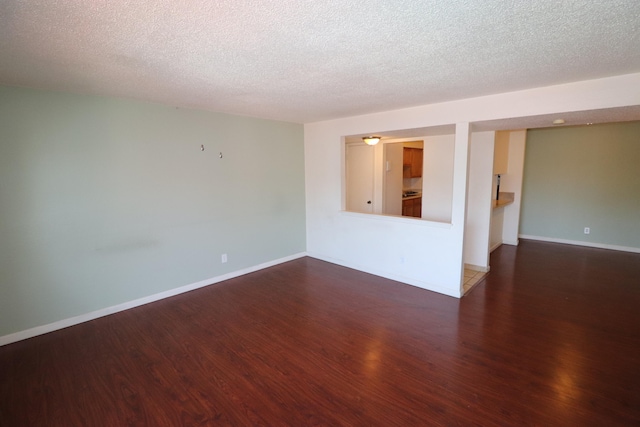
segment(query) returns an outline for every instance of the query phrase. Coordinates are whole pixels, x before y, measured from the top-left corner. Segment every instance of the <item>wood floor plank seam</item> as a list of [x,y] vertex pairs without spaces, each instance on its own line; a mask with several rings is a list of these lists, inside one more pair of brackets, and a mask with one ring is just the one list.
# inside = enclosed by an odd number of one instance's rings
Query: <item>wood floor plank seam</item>
[[633,426],[640,424],[640,254],[523,240],[517,248],[504,245],[491,254],[491,271],[460,300],[309,257],[300,258],[220,283],[33,338],[0,347],[0,426],[178,426]]

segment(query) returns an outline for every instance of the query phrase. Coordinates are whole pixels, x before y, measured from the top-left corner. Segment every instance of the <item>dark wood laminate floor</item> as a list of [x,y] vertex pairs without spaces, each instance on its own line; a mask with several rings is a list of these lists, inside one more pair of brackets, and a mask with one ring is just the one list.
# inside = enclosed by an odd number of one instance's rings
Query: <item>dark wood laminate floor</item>
[[504,246],[492,253],[492,272],[465,297],[459,300],[308,258],[304,258],[189,293],[0,348],[0,426],[183,426],[194,425],[269,426],[474,426],[606,426],[640,425],[640,254],[635,254],[526,241],[517,248]]

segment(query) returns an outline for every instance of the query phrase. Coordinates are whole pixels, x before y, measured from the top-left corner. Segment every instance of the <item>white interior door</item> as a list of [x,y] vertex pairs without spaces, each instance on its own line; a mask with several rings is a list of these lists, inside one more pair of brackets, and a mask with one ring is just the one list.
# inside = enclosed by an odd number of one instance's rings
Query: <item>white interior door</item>
[[374,189],[374,147],[363,144],[348,144],[346,147],[346,210],[355,212],[372,213],[374,203],[373,199]]

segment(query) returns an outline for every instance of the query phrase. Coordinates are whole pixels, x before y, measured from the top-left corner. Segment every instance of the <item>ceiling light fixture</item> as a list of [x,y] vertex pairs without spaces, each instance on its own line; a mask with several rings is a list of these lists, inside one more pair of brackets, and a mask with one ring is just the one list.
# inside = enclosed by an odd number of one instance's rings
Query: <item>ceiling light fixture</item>
[[557,119],[553,121],[553,124],[556,125],[560,125],[565,123],[565,120],[563,119]]
[[381,139],[381,137],[377,136],[367,136],[362,138],[365,143],[372,146],[377,144]]

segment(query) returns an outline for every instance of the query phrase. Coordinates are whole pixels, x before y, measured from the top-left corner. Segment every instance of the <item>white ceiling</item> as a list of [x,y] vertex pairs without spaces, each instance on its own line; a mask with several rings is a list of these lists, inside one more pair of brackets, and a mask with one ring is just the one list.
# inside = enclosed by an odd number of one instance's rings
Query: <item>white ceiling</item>
[[532,0],[346,0],[324,1],[282,0],[0,0],[0,84],[133,98],[172,105],[303,123],[583,80],[640,72],[640,0]]

